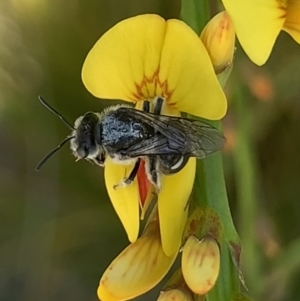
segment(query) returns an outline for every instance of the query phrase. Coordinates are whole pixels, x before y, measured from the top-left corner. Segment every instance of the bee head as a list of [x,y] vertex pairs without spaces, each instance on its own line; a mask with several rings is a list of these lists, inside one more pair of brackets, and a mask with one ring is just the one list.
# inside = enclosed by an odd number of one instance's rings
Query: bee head
[[101,145],[99,145],[100,129],[98,125],[100,121],[99,114],[91,112],[87,112],[84,116],[79,117],[75,122],[75,129],[71,135],[75,137],[71,141],[71,149],[74,155],[78,160],[83,159],[88,159],[95,160],[99,155],[102,151]]
[[67,121],[64,117],[44,100],[40,95],[38,98],[42,105],[43,105],[61,120],[63,121],[68,128],[72,130],[71,135],[67,136],[60,144],[46,155],[39,163],[36,168],[37,172],[58,150],[60,150],[69,140],[71,145],[71,150],[78,160],[85,158],[90,160],[103,167],[105,158],[105,154],[101,145],[100,132],[100,127],[97,126],[100,121],[100,114],[89,112],[82,116],[78,118],[75,122],[74,126]]

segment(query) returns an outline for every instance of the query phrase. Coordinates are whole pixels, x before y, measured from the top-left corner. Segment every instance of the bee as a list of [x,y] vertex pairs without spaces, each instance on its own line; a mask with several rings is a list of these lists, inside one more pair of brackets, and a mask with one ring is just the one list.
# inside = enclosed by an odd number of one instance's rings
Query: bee
[[40,95],[39,101],[48,109],[57,116],[72,130],[71,134],[64,139],[59,146],[54,149],[43,158],[35,169],[38,170],[64,145],[69,141],[71,150],[77,160],[85,159],[104,168],[106,158],[110,157],[114,163],[127,165],[135,164],[129,175],[114,186],[114,188],[130,185],[135,179],[142,159],[145,163],[145,169],[148,180],[152,183],[159,193],[161,187],[161,174],[168,175],[179,172],[187,163],[190,157],[201,159],[221,149],[224,145],[226,140],[221,132],[209,124],[194,119],[162,115],[160,114],[164,99],[159,97],[156,99],[153,112],[150,112],[150,101],[144,101],[142,111],[127,105],[120,105],[108,107],[102,113],[89,112],[77,118],[73,126],[59,113],[46,102]]

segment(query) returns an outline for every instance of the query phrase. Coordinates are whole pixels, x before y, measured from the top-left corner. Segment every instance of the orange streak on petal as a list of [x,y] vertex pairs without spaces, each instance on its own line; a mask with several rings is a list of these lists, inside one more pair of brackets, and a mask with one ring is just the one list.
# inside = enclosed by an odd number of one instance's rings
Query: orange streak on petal
[[134,83],[135,89],[136,91],[132,93],[132,95],[140,100],[150,99],[156,96],[161,96],[167,99],[171,97],[173,91],[169,90],[168,80],[161,81],[159,77],[159,73],[160,71],[159,66],[154,73],[150,77],[145,75],[143,77],[141,81],[140,82],[136,82]]
[[143,207],[144,205],[148,195],[151,184],[146,174],[145,167],[145,162],[146,161],[142,160],[137,174],[138,188],[139,188],[140,204],[143,209]]
[[287,33],[291,35],[291,36],[296,42],[300,44],[300,1],[296,0],[289,0],[288,3],[286,18],[285,23],[283,28]]

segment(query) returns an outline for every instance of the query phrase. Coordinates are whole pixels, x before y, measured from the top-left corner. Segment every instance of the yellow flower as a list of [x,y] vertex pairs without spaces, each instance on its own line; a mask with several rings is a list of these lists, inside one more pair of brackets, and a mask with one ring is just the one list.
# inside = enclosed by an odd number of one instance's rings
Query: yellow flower
[[[82,78],[87,89],[96,97],[110,99],[119,99],[130,102],[140,109],[143,101],[148,100],[153,102],[159,97],[165,99],[161,114],[168,115],[179,115],[180,110],[209,119],[221,119],[226,112],[227,106],[226,99],[215,75],[210,59],[204,46],[195,33],[182,21],[173,19],[166,21],[159,16],[150,14],[130,18],[120,22],[103,35],[96,43],[89,53],[83,65]],[[195,173],[195,161],[193,157],[181,171],[173,175],[162,177],[162,189],[158,196],[158,205],[162,246],[166,254],[170,255],[177,251],[180,246],[182,233],[187,214],[186,205],[192,189]],[[139,181],[135,180],[131,185],[124,188],[113,189],[130,171],[132,166],[116,165],[108,158],[105,164],[105,177],[106,185],[110,198],[131,242],[136,241],[139,230],[139,202],[142,208],[142,216],[145,209],[145,197],[151,189],[145,177],[145,172],[140,169],[137,178],[145,180]]]
[[219,247],[217,243],[213,238],[207,237],[203,238],[200,242],[195,236],[190,236],[184,246],[182,254],[182,273],[186,283],[191,290],[195,293],[201,295],[206,294],[214,285],[216,281],[219,274],[220,264],[220,252]]
[[151,221],[144,234],[119,254],[110,265],[104,273],[100,281],[99,287],[97,292],[98,296],[101,301],[119,301],[131,299],[149,290],[157,284],[165,275],[173,263],[177,255],[168,256],[163,252],[160,237],[158,221]]
[[249,0],[245,1],[237,0],[222,0],[224,5],[234,24],[237,36],[243,48],[252,61],[258,65],[263,65],[268,58],[276,40],[281,30],[283,30],[290,34],[297,43],[300,43],[300,0]]
[[226,11],[222,11],[211,19],[205,27],[201,33],[200,37],[206,48],[208,52],[215,70],[217,74],[222,72],[228,65],[232,64],[235,47],[235,33],[233,25],[231,20],[229,16]]

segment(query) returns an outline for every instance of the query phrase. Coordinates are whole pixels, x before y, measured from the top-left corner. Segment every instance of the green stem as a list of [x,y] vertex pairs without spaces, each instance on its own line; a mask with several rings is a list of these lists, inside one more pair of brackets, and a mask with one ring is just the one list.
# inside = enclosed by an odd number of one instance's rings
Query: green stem
[[223,227],[224,235],[227,241],[239,242],[239,237],[235,229],[232,219],[226,191],[225,180],[224,180],[222,159],[220,154],[216,154],[209,157],[204,160],[197,162],[196,179],[194,187],[194,195],[197,196],[196,200],[199,206],[203,207],[207,205],[216,211],[221,217],[223,223]]
[[[234,226],[231,215],[226,190],[221,154],[219,153],[197,162],[196,177],[194,187],[194,205],[202,208],[209,207],[215,210],[220,217],[223,225],[223,238],[220,243],[221,251],[221,267],[218,280],[214,288],[206,295],[206,299],[210,301],[228,301],[233,300],[235,295],[240,291],[240,287],[237,266],[238,266],[240,253],[239,238]],[[188,24],[199,34],[210,17],[208,7],[208,1],[204,0],[182,0],[181,18]],[[208,122],[216,127],[220,128],[220,122]]]
[[182,0],[181,3],[181,16],[182,20],[186,23],[199,35],[201,31],[204,27],[208,21],[210,17],[208,1],[204,0]]
[[[221,219],[223,227],[223,239],[221,242],[221,268],[218,281],[216,285],[212,291],[208,293],[207,300],[214,301],[225,301],[232,300],[237,293],[239,292],[240,288],[237,269],[233,262],[233,256],[237,266],[239,259],[240,251],[239,238],[234,226],[232,219],[228,202],[223,172],[222,159],[220,154],[216,154],[212,156],[200,161],[197,164],[196,177],[194,188],[194,198],[197,206],[204,207],[208,206],[217,212]],[[227,246],[229,245],[233,248],[231,249]]]

